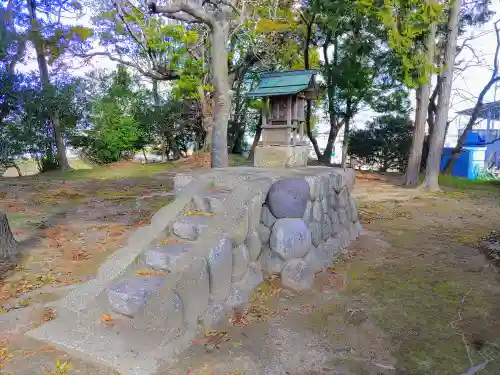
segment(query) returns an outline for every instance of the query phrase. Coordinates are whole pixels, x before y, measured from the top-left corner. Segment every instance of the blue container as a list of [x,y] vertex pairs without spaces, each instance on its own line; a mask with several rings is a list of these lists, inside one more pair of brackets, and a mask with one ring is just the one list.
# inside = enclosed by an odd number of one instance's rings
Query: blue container
[[[486,148],[484,145],[484,139],[478,134],[473,132],[468,134],[464,147],[464,149],[460,154],[453,168],[452,175],[458,177],[462,177],[470,179],[476,179],[478,174],[484,167]],[[447,147],[443,149],[441,164],[441,169],[443,169],[450,158],[453,148]]]

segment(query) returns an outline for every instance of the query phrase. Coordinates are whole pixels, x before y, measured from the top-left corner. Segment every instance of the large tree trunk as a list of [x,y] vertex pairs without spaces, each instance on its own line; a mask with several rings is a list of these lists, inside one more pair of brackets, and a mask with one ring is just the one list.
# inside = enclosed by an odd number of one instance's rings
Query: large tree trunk
[[[39,70],[41,82],[44,88],[47,89],[51,86],[50,82],[47,62],[45,56],[44,45],[41,33],[41,27],[40,23],[36,17],[36,4],[34,0],[27,0],[27,3],[31,21],[31,25],[30,32],[33,38],[31,38],[35,48]],[[56,110],[50,117],[50,120],[54,134],[55,144],[56,142],[58,165],[59,163],[59,169],[64,170],[68,170],[69,168],[64,141],[60,124],[59,111]]]
[[259,140],[260,140],[262,129],[262,109],[260,112],[259,121],[257,125],[251,149],[249,155],[248,159],[253,163],[254,160],[255,150],[258,145]]
[[344,125],[344,135],[342,147],[342,154],[341,167],[346,169],[347,165],[348,152],[349,142],[350,124],[350,120],[349,118],[345,118]]
[[426,104],[429,96],[430,84],[426,83],[419,86],[416,92],[416,99],[417,107],[416,109],[412,143],[409,159],[405,174],[403,178],[403,184],[408,187],[414,187],[418,185],[419,181],[419,175],[421,166],[424,138],[425,140],[425,127],[427,107]]
[[237,154],[241,154],[243,151],[243,146],[245,130],[245,125],[242,114],[243,108],[243,101],[241,97],[241,88],[243,80],[237,81],[235,94],[233,99],[235,104],[234,108],[235,108],[233,116],[232,125],[232,141],[230,147],[232,153]]
[[212,31],[211,52],[211,65],[215,89],[214,100],[214,117],[212,138],[211,165],[212,168],[222,168],[228,166],[227,131],[231,101],[231,97],[228,76],[228,55],[227,46],[229,25],[226,21],[223,25],[214,27]]
[[0,212],[0,259],[9,259],[13,258],[16,254],[17,243],[14,238],[9,225],[7,216],[4,212]]
[[[403,184],[409,187],[414,187],[418,185],[419,181],[419,175],[421,166],[424,138],[425,140],[425,127],[429,105],[430,85],[431,75],[429,74],[423,78],[427,81],[418,87],[416,94],[416,99],[417,107],[415,115],[415,120],[413,134],[412,145],[409,158],[408,163],[404,177]],[[434,60],[435,48],[436,24],[434,21],[431,25],[429,33],[426,39],[426,52],[427,59],[431,65]]]
[[160,105],[160,100],[158,88],[158,80],[154,79],[152,81],[152,90],[153,94],[154,102],[155,107],[158,108]]
[[70,169],[69,164],[66,153],[66,146],[65,146],[61,128],[60,123],[59,111],[55,111],[52,117],[52,122],[57,151],[57,157],[58,161],[59,169],[65,171]]
[[[335,106],[337,87],[329,61],[328,50],[330,46],[330,36],[328,35],[323,46],[323,53],[326,70],[328,105],[328,109],[330,125],[329,135],[325,149],[321,158],[323,162],[329,164],[331,160],[331,156],[336,138],[340,129],[337,112]],[[333,61],[330,63],[336,68],[338,61],[338,36],[334,34],[333,41],[333,45],[334,49],[333,54]]]
[[201,110],[201,116],[202,126],[205,132],[205,136],[202,151],[207,152],[211,151],[212,136],[213,126],[213,119],[212,104],[206,94],[202,85],[197,87],[198,93]]
[[440,190],[438,181],[442,154],[442,150],[446,133],[448,113],[449,109],[453,75],[454,62],[455,58],[458,32],[458,22],[461,4],[461,0],[455,0],[451,6],[447,28],[447,40],[444,58],[444,69],[441,76],[441,89],[439,94],[436,121],[433,134],[432,134],[429,147],[429,153],[427,161],[425,178],[421,188],[431,191],[438,191]]
[[[322,156],[317,142],[312,132],[311,124],[312,108],[312,101],[307,99],[306,104],[306,114],[305,118],[306,132],[313,146],[315,152],[319,162]],[[305,69],[310,69],[309,52],[310,47],[310,43],[312,36],[312,29],[316,15],[314,15],[310,21],[311,22],[307,22],[304,17],[303,19],[307,24],[306,32],[306,36],[304,44],[304,65]]]

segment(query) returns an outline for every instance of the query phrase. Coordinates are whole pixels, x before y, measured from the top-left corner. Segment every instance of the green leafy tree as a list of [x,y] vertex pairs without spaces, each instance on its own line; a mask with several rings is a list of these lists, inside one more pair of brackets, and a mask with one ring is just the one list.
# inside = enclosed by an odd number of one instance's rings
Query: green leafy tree
[[410,150],[412,134],[412,124],[408,117],[404,116],[383,115],[368,123],[366,128],[354,130],[349,136],[349,142],[350,146],[349,151],[351,157],[354,157],[363,164],[371,166],[383,172],[390,169],[401,171],[405,169]]
[[[83,42],[89,35],[89,30],[84,27],[62,23],[61,13],[67,16],[71,14],[78,15],[81,11],[81,4],[77,1],[71,1],[57,0],[53,1],[33,0],[10,0],[0,5],[0,11],[10,34],[17,45],[14,61],[19,61],[22,57],[28,41],[30,46],[34,47],[42,87],[48,101],[54,100],[54,90],[49,65],[58,62],[69,44]],[[67,161],[63,125],[60,120],[62,115],[57,109],[44,113],[48,116],[46,122],[50,123],[57,155],[54,164],[62,170],[70,168]]]
[[354,117],[361,109],[370,108],[375,111],[385,111],[389,101],[393,102],[399,98],[399,104],[403,103],[407,91],[402,81],[401,66],[396,55],[389,47],[383,33],[384,29],[372,16],[358,10],[356,0],[336,0],[320,1],[312,0],[303,4],[299,14],[306,28],[306,37],[304,41],[304,60],[309,64],[309,51],[313,45],[321,47],[323,58],[321,69],[325,82],[325,105],[330,126],[327,143],[324,152],[321,152],[315,139],[310,125],[311,109],[308,104],[306,120],[308,134],[319,160],[329,163],[334,143],[341,128],[344,127],[344,139],[342,163],[346,165],[350,126]]
[[94,162],[102,164],[118,161],[128,154],[143,147],[147,136],[139,121],[140,117],[137,111],[137,104],[142,102],[138,94],[132,90],[132,78],[124,66],[119,66],[117,70],[108,76],[102,74],[99,78],[108,81],[109,86],[91,102],[90,116],[89,121],[92,127],[73,137],[71,141],[72,145],[80,150],[84,156]]

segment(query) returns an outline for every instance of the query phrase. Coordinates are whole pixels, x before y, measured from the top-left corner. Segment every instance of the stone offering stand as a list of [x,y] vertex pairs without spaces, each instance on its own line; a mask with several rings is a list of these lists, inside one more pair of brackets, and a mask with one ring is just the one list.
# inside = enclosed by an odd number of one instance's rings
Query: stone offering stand
[[210,170],[202,173],[178,174],[175,178],[176,199],[153,215],[149,226],[139,228],[129,239],[127,246],[118,250],[101,266],[96,277],[73,291],[58,304],[58,318],[28,333],[32,337],[52,343],[66,351],[107,365],[126,375],[145,375],[152,374],[174,362],[180,353],[188,347],[196,336],[229,314],[247,307],[253,290],[264,280],[264,275],[280,274],[284,286],[301,293],[311,289],[316,273],[330,265],[335,257],[362,232],[355,201],[349,197],[354,185],[355,174],[353,170],[324,167],[312,167],[293,169],[268,169],[241,167]]

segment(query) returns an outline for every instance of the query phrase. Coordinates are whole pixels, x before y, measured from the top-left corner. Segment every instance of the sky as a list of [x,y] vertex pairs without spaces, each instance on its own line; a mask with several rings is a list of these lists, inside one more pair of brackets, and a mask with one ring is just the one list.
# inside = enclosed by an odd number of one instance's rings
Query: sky
[[[453,88],[448,119],[453,120],[450,126],[447,139],[447,145],[455,145],[457,139],[460,126],[464,127],[468,118],[467,116],[457,116],[457,112],[474,106],[478,96],[484,86],[488,81],[491,75],[491,70],[493,66],[494,55],[496,44],[496,39],[494,29],[494,21],[500,19],[500,0],[492,0],[491,10],[496,12],[491,21],[480,27],[470,31],[459,37],[458,45],[461,45],[466,38],[473,38],[467,44],[471,46],[476,56],[479,57],[480,63],[479,65],[473,53],[468,49],[464,49],[458,59],[464,62],[459,67],[469,66],[465,70],[461,71],[457,70],[454,74]],[[358,114],[354,121],[355,128],[363,128],[366,122],[371,120],[376,114],[371,111],[365,111]],[[493,87],[485,97],[485,102],[500,100],[500,86],[499,84],[496,91]],[[320,132],[328,131],[329,127],[325,120],[320,126]],[[412,94],[412,104],[414,107],[414,94]],[[500,123],[495,126],[500,127]]]
[[[453,120],[449,129],[447,140],[447,145],[454,145],[460,126],[464,126],[467,120],[467,116],[457,116],[458,111],[474,106],[477,96],[488,81],[491,74],[496,43],[493,22],[500,18],[500,0],[492,0],[491,9],[496,12],[491,21],[479,28],[471,30],[459,38],[458,45],[462,45],[464,38],[471,38],[468,43],[474,50],[465,49],[458,58],[463,61],[462,67],[468,65],[467,69],[455,72],[451,102],[451,107],[449,113],[449,120]],[[95,68],[112,69],[116,64],[105,58],[96,58],[87,66],[78,69],[72,72],[78,75]],[[375,114],[370,111],[364,111],[355,116],[354,127],[363,127],[365,123],[373,118]],[[492,88],[486,97],[486,102],[500,99],[500,85],[496,88]],[[37,69],[36,61],[33,57],[20,69],[24,71]],[[318,124],[320,133],[328,131],[329,127],[327,122],[323,120]],[[79,19],[84,24],[90,24],[88,14]],[[480,63],[474,58],[474,54],[479,57]]]

